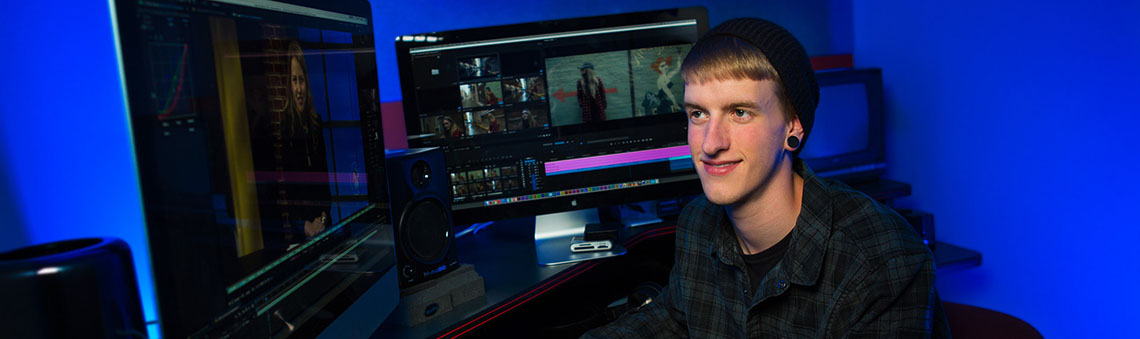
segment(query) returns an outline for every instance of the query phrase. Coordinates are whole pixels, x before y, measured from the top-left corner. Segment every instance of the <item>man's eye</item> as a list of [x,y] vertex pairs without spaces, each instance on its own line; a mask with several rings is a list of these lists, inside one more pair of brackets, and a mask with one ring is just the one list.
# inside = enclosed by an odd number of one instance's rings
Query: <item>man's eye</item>
[[737,109],[733,111],[733,114],[737,117],[745,117],[749,115],[749,112],[745,110],[741,109]]
[[690,113],[690,117],[694,119],[698,119],[702,118],[706,116],[705,112],[701,111],[693,111],[691,112]]

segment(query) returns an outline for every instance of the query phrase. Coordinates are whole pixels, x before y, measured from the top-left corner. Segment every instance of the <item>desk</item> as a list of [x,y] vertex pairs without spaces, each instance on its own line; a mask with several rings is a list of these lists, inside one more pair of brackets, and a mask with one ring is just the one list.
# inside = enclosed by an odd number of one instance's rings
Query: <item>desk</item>
[[[458,337],[487,324],[551,291],[556,289],[590,271],[599,271],[598,267],[620,259],[626,261],[647,256],[660,256],[671,264],[674,227],[644,226],[627,235],[623,244],[641,251],[636,255],[627,255],[611,259],[590,261],[554,266],[540,266],[536,260],[532,217],[496,222],[476,234],[463,236],[457,239],[457,248],[460,262],[472,264],[477,272],[485,278],[486,298],[469,302],[416,327],[406,327],[396,324],[390,317],[371,337],[393,338]],[[655,246],[651,250],[642,244],[654,239]]]
[[[378,338],[453,338],[468,334],[496,321],[509,321],[509,312],[531,313],[536,310],[549,312],[549,307],[527,305],[554,291],[579,289],[570,285],[582,285],[574,279],[590,280],[629,268],[617,261],[637,261],[656,256],[662,262],[671,262],[674,227],[664,226],[645,228],[624,242],[631,253],[622,257],[555,266],[539,266],[535,260],[533,234],[521,236],[518,231],[529,226],[525,224],[526,219],[497,223],[475,235],[470,235],[457,239],[460,261],[472,264],[485,279],[486,297],[460,306],[417,327],[403,327],[391,321],[385,322],[372,336]],[[981,253],[943,242],[938,242],[935,253],[938,269],[960,269],[980,265]],[[626,288],[637,281],[626,281],[613,284],[614,289]],[[606,300],[607,296],[600,296],[594,299]],[[556,300],[545,304],[557,304]],[[527,331],[538,331],[529,327]],[[656,274],[659,280],[663,274]]]
[[[561,307],[569,305],[604,305],[630,291],[635,284],[648,280],[664,282],[671,267],[676,220],[668,217],[661,224],[638,227],[624,235],[622,243],[629,251],[626,256],[554,266],[539,266],[535,254],[533,217],[496,222],[480,232],[457,238],[457,249],[460,262],[471,264],[485,280],[486,298],[471,301],[416,327],[406,327],[396,324],[391,318],[373,333],[373,338],[451,338],[474,334],[497,336],[506,333],[516,337],[550,337],[538,328],[551,325],[536,323],[536,319],[561,316],[554,310],[574,312]],[[934,253],[938,269],[961,269],[981,265],[981,253],[943,242],[937,242]],[[878,200],[888,200],[908,195],[911,189],[908,184],[889,181],[856,186]]]
[[946,270],[955,270],[973,267],[980,266],[982,262],[982,257],[981,253],[976,251],[939,241],[937,240],[934,253],[936,264],[936,268],[941,271]]

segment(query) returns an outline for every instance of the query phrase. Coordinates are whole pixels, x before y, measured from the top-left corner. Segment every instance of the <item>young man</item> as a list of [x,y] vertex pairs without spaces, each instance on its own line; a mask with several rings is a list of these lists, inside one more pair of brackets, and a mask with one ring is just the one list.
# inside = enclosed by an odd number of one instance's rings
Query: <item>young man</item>
[[903,218],[891,209],[837,181],[817,177],[797,156],[813,125],[819,90],[807,53],[791,33],[772,23],[757,19],[734,19],[717,26],[695,44],[681,67],[685,83],[684,105],[689,119],[688,142],[705,195],[686,206],[679,220],[674,265],[666,288],[651,304],[627,313],[612,324],[587,333],[585,337],[688,337],[711,338],[777,337],[949,337],[949,332],[934,285],[935,265],[931,253]]

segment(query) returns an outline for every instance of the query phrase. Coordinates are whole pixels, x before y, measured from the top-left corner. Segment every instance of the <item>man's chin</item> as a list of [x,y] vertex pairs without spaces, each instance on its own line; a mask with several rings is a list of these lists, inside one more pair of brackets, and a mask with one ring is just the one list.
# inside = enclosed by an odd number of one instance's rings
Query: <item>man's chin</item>
[[706,199],[710,202],[717,205],[729,205],[736,202],[741,198],[738,196],[727,192],[717,191],[711,191],[706,189],[704,192]]

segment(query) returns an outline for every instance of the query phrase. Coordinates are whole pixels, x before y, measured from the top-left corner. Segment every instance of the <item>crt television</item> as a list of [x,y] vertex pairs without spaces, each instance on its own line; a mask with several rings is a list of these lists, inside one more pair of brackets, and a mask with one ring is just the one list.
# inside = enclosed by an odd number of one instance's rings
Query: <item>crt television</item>
[[120,59],[158,300],[159,326],[164,337],[336,337],[368,335],[394,308],[398,299],[384,174],[371,8],[366,1],[310,2],[306,3],[259,0],[152,0],[112,2]]
[[851,183],[856,183],[875,179],[885,172],[884,124],[881,71],[877,69],[841,69],[816,72],[820,88],[820,98],[812,131],[799,156],[820,176],[835,178]]
[[678,69],[692,44],[707,30],[707,11],[703,8],[683,8],[398,36],[395,41],[409,147],[443,146],[451,183],[454,218],[456,225],[577,210],[701,193],[686,143],[686,120],[682,109],[683,85]]

